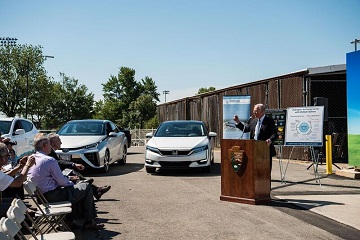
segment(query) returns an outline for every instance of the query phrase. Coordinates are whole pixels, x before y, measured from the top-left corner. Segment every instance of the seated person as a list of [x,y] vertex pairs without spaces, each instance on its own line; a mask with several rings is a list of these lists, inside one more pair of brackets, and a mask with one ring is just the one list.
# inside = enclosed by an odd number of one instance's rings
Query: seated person
[[[35,157],[23,157],[15,167],[5,173],[2,171],[0,171],[0,191],[4,191],[9,187],[21,187],[24,181],[26,180],[28,172],[31,166],[35,164]],[[0,168],[1,168],[8,163],[9,152],[5,144],[0,142]],[[5,199],[1,199],[0,216],[2,217],[6,217],[6,212],[10,205],[11,201],[2,201]],[[20,174],[14,178],[12,176],[20,172]]]
[[[54,133],[50,133],[48,136],[51,146],[51,153],[49,154],[48,155],[56,159],[62,171],[63,170],[67,168],[82,170],[85,168],[82,164],[78,164],[67,161],[60,160],[57,155],[55,151],[59,149],[60,149],[62,143],[60,138],[58,134]],[[111,186],[106,185],[103,187],[97,187],[97,186],[93,184],[93,179],[88,179],[78,172],[74,170],[72,170],[70,176],[69,175],[70,180],[76,183],[76,182],[81,181],[88,181],[91,186],[93,190],[93,194],[96,199],[99,200],[103,194],[110,190]]]
[[[17,144],[13,142],[11,142],[9,138],[7,138],[2,141],[6,144],[9,153],[8,164],[5,168],[8,170],[14,169],[17,164],[18,164],[18,160],[14,150],[12,146]],[[24,200],[24,190],[23,186],[19,186],[21,187],[9,187],[4,191],[2,193],[2,197],[5,198],[17,198],[17,197],[23,200]],[[19,173],[17,172],[16,172],[10,176],[14,177],[17,174]]]
[[28,176],[36,183],[38,188],[49,202],[70,201],[72,206],[72,211],[71,216],[73,220],[82,220],[84,223],[82,228],[96,230],[103,228],[105,224],[97,224],[95,220],[97,216],[94,201],[92,189],[87,182],[78,182],[75,184],[62,174],[62,172],[56,159],[48,155],[51,151],[51,147],[49,139],[44,133],[38,133],[34,139],[34,145],[36,152],[33,156],[35,156],[36,164],[29,169]]

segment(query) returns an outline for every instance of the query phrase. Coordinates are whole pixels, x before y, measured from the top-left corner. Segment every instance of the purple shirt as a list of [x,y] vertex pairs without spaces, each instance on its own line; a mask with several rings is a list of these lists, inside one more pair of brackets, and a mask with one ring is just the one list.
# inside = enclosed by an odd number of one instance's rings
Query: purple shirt
[[53,157],[49,156],[42,152],[38,151],[32,155],[36,157],[35,158],[36,164],[31,167],[28,172],[28,176],[35,182],[43,194],[58,187],[70,186],[74,185],[68,178],[63,175],[58,163]]

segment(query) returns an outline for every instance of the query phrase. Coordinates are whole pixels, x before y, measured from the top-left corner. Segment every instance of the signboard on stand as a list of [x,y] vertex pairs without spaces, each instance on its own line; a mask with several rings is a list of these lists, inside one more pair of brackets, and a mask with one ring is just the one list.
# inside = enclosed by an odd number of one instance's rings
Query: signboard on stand
[[237,115],[239,117],[240,121],[245,122],[249,119],[250,113],[251,96],[247,95],[238,95],[230,96],[226,95],[228,96],[223,96],[223,139],[249,139],[249,134],[247,133],[243,134],[243,132],[235,126],[237,124],[233,120],[234,115]]
[[286,120],[286,110],[276,109],[267,109],[266,111],[266,115],[274,120],[277,130],[278,138],[274,143],[274,145],[284,145],[285,132]]
[[311,107],[295,107],[287,109],[286,119],[285,136],[285,146],[302,146],[323,147],[323,124],[324,110],[324,106],[313,106]]

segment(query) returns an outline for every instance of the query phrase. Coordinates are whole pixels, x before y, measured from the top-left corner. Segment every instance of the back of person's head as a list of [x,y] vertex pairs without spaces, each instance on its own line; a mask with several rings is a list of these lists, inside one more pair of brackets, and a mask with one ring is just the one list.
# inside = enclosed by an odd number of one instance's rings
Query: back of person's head
[[5,143],[0,142],[0,156],[4,156],[9,154],[8,149],[6,145],[7,144],[3,144]]
[[37,150],[38,151],[43,149],[43,146],[42,146],[44,142],[49,142],[49,139],[47,135],[43,133],[39,133],[35,135],[34,140],[34,146],[35,150]]
[[59,139],[59,135],[55,133],[49,133],[48,136],[47,136],[50,142],[50,144],[56,140],[58,137]]

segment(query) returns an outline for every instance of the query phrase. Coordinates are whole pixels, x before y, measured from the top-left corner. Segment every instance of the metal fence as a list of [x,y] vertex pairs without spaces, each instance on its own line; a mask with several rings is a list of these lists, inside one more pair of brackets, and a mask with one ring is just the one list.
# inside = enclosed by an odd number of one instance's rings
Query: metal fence
[[131,138],[132,146],[145,146],[147,141],[146,136],[147,133],[154,133],[156,129],[139,129],[135,128],[130,130],[131,134]]

